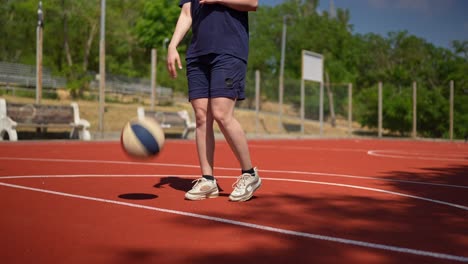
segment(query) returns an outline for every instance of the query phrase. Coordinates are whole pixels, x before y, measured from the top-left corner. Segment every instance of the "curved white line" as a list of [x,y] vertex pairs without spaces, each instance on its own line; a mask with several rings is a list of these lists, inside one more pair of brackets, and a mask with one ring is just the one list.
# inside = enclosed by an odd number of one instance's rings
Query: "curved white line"
[[268,180],[277,181],[286,180],[291,182],[295,182],[315,184],[329,185],[343,187],[359,189],[371,191],[384,193],[416,199],[445,205],[449,206],[454,207],[468,211],[468,207],[466,206],[461,205],[433,199],[417,196],[407,194],[380,189],[360,186],[345,184],[334,183],[314,181],[301,180],[291,179],[269,178],[266,178],[262,177],[262,180]]
[[[449,206],[457,208],[468,211],[468,207],[466,206],[434,199],[391,191],[381,189],[345,184],[316,181],[279,178],[272,178],[262,177],[262,180],[281,181],[313,184],[328,185],[341,187],[358,189],[377,192],[383,193],[416,199],[425,201]],[[90,174],[92,175],[42,175],[20,176],[9,176],[1,177],[0,179],[19,179],[42,178],[91,178],[95,177],[106,178],[115,178],[119,177],[124,178],[129,177],[127,178],[144,177],[148,178],[155,177],[170,177],[172,176],[159,174],[160,175],[144,175],[140,174],[136,175],[123,174],[119,175],[114,174],[112,175]],[[177,175],[183,178],[194,177],[199,177],[199,175]],[[231,176],[215,176],[218,178],[238,178]]]
[[348,239],[296,231],[278,228],[262,225],[239,221],[218,217],[186,212],[162,208],[148,206],[118,201],[73,194],[42,189],[4,183],[0,183],[0,185],[7,187],[39,192],[61,196],[80,199],[112,204],[148,210],[196,218],[238,226],[276,233],[308,238],[313,239],[333,242],[363,247],[410,254],[427,257],[457,261],[462,262],[468,262],[468,257],[448,254],[401,247]]
[[[0,160],[11,160],[28,161],[51,162],[79,163],[87,163],[110,164],[142,165],[147,166],[179,167],[190,168],[199,168],[199,165],[176,164],[174,163],[171,164],[167,163],[151,163],[128,161],[119,161],[97,160],[79,160],[63,159],[41,158],[30,158],[8,157],[0,157]],[[295,174],[321,176],[336,177],[351,178],[382,181],[395,182],[424,185],[446,187],[459,188],[468,189],[468,186],[436,183],[425,182],[404,180],[392,179],[384,179],[376,177],[361,176],[342,174],[299,171],[273,170],[261,169],[261,172],[270,173]],[[239,168],[217,167],[217,170],[239,171]]]
[[405,180],[378,178],[379,177],[360,176],[343,174],[327,173],[312,172],[296,171],[273,170],[266,170],[262,169],[259,171],[264,172],[276,173],[289,174],[300,174],[307,175],[324,176],[335,177],[352,178],[370,180],[384,181],[393,182],[398,182],[412,184],[426,185],[435,186],[447,187],[460,188],[468,189],[468,186],[447,184],[435,183],[415,181]]
[[309,146],[311,147],[303,146],[293,146],[263,145],[249,144],[249,147],[261,148],[274,149],[279,149],[277,148],[292,150],[303,150],[322,151],[326,151],[343,152],[347,151],[348,152],[362,152],[364,153],[368,151],[368,149],[345,148],[336,148],[326,147],[328,148],[322,147],[315,147]]
[[[392,151],[376,150],[370,150],[366,153],[371,156],[382,157],[388,158],[409,159],[427,160],[436,161],[449,161],[464,162],[468,162],[468,159],[445,158],[438,158],[423,156],[414,156],[406,155],[400,154],[402,155],[395,154],[391,154],[381,153],[384,152],[390,152]],[[420,152],[419,155],[423,155]]]

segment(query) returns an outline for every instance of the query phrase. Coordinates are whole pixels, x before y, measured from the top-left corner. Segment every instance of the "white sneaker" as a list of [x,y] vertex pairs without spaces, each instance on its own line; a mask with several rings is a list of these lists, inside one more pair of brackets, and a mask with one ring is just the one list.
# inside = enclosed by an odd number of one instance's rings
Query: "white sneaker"
[[246,201],[250,199],[253,195],[253,194],[261,185],[261,180],[259,176],[258,175],[257,168],[254,168],[255,174],[253,177],[251,174],[247,173],[242,174],[238,179],[233,185],[234,191],[230,194],[229,199],[232,201]]
[[209,180],[203,177],[193,181],[196,184],[185,194],[185,198],[191,200],[200,200],[208,198],[214,198],[218,197],[219,193],[218,187],[216,181],[217,180]]

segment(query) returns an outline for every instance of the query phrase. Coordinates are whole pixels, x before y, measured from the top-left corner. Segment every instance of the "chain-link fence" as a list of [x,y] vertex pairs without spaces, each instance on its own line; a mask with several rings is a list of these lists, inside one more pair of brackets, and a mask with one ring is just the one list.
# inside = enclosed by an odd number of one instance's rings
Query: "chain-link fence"
[[[339,137],[360,136],[462,139],[468,134],[468,88],[448,84],[438,88],[426,87],[416,84],[404,86],[396,86],[384,83],[365,88],[356,87],[348,83],[324,83],[322,87],[319,83],[304,82],[304,98],[301,97],[301,81],[296,79],[284,79],[283,99],[280,100],[279,78],[277,73],[258,72],[258,80],[254,71],[248,71],[246,78],[246,100],[238,102],[238,108],[245,111],[236,111],[247,133],[260,136],[273,135]],[[106,78],[106,102],[126,104],[131,103],[146,106],[151,104],[151,87],[149,80],[116,76],[108,74]],[[15,72],[4,70],[0,66],[0,77],[9,74],[9,82],[0,80],[0,95],[35,98],[35,82],[24,83],[14,82]],[[98,81],[91,81],[88,87],[86,100],[96,104],[99,100]],[[65,93],[67,88],[48,86],[43,91],[43,98],[61,99],[60,93]],[[170,88],[158,87],[156,98],[174,102],[176,97]],[[35,78],[33,69],[29,69],[29,78]],[[108,122],[110,113],[105,112],[104,122]],[[304,120],[301,115],[301,105],[303,99]],[[182,95],[184,99],[178,101],[187,104],[186,95]],[[160,109],[170,104],[156,104]],[[97,109],[91,110],[91,115],[97,115]],[[22,72],[16,71],[18,76],[22,76]],[[190,105],[184,105],[185,109],[190,109]],[[119,113],[115,113],[115,118],[119,119]],[[260,93],[256,94],[257,85]],[[320,102],[321,90],[323,98]],[[132,107],[131,115],[135,115]],[[61,83],[66,86],[66,80]],[[106,123],[105,127],[112,127]]]
[[[260,102],[258,108],[264,116],[268,115],[270,121],[265,121],[261,114],[258,115],[263,126],[267,126],[260,132],[269,133],[280,133],[293,135],[316,136],[368,136],[461,139],[468,135],[468,89],[461,87],[457,87],[449,82],[440,87],[418,87],[417,83],[406,86],[397,86],[390,84],[377,84],[373,87],[365,88],[353,87],[352,83],[324,83],[322,89],[319,83],[309,82],[304,82],[304,96],[303,100],[304,114],[304,120],[301,119],[301,80],[285,79],[283,97],[281,101],[278,75],[262,73],[259,81],[260,91]],[[249,71],[247,76],[246,93],[248,99],[238,104],[239,108],[255,110],[255,89],[256,83],[254,71]],[[321,91],[324,98],[321,106]]]

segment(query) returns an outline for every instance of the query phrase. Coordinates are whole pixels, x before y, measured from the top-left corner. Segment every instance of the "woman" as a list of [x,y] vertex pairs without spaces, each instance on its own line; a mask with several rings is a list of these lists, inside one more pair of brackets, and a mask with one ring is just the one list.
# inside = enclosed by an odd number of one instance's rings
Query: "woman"
[[176,48],[191,27],[192,33],[192,39],[186,55],[187,67],[186,71],[189,89],[189,100],[194,110],[196,119],[196,142],[202,177],[196,180],[192,189],[184,195],[188,200],[198,200],[217,197],[219,192],[215,177],[213,175],[215,142],[213,126],[215,120],[241,166],[241,175],[233,186],[233,190],[229,197],[230,201],[248,201],[261,184],[261,180],[258,175],[257,169],[252,166],[247,140],[244,132],[239,122],[234,118],[234,110],[236,101],[245,99],[245,78],[247,67],[249,37],[248,32],[248,11],[255,11],[258,5],[258,0],[180,0],[181,12],[168,48],[167,67],[172,77],[177,77],[177,68],[182,69],[181,59]]

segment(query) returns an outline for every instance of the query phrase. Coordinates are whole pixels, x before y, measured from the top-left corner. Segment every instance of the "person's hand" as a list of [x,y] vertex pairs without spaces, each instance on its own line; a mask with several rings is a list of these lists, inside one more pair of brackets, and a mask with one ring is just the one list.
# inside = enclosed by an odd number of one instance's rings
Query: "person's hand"
[[172,78],[176,78],[177,76],[177,68],[182,69],[182,65],[181,63],[179,54],[176,48],[172,48],[170,47],[168,48],[167,61],[167,68]]

